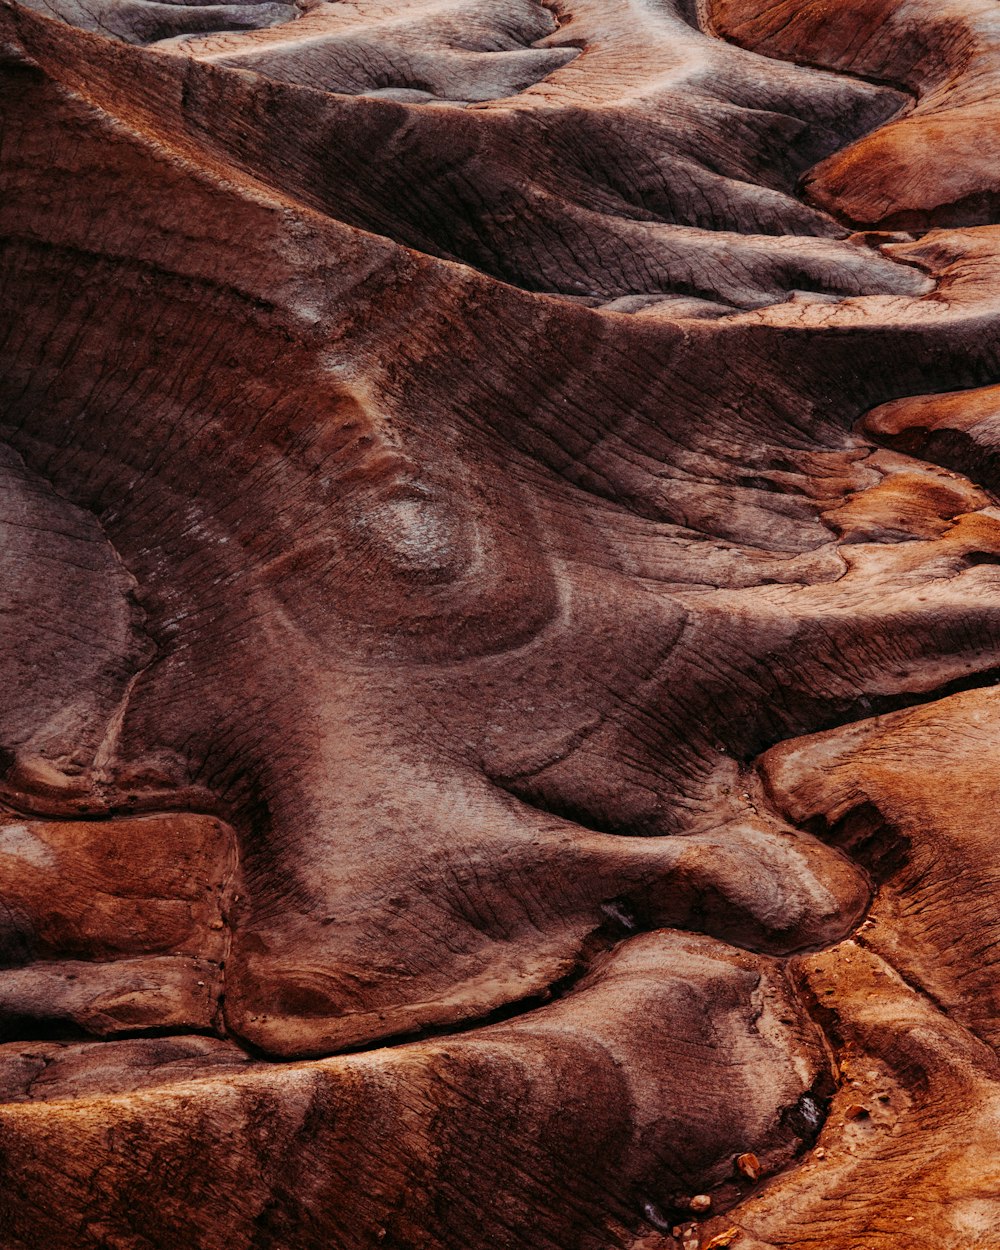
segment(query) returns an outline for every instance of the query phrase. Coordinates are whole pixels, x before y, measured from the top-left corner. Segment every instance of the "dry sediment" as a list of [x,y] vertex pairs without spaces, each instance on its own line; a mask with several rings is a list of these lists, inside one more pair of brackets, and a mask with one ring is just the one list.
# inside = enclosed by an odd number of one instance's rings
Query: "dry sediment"
[[4,1250],[602,1249],[995,1249],[999,893],[993,868],[999,667],[1000,165],[992,151],[1000,30],[991,0],[557,0],[355,0],[297,5],[0,2],[0,621],[0,1244]]

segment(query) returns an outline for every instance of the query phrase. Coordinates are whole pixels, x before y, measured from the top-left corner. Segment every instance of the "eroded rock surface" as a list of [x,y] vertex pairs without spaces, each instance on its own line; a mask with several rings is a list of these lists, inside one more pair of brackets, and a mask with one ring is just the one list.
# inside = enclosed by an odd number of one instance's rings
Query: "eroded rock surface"
[[0,1245],[4,1250],[661,1249],[995,1249],[999,895],[993,861],[1000,654],[1000,211],[992,146],[1000,31],[992,0],[435,0],[228,4],[0,0],[0,1039]]

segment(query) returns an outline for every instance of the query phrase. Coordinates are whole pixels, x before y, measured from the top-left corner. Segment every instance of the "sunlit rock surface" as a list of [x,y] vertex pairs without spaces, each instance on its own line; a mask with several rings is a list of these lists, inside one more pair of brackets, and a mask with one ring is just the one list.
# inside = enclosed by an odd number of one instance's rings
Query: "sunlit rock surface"
[[1000,772],[1000,129],[1000,15],[993,0],[347,0],[186,5],[139,0],[0,0],[0,1249],[68,1250],[997,1250],[1000,1224]]

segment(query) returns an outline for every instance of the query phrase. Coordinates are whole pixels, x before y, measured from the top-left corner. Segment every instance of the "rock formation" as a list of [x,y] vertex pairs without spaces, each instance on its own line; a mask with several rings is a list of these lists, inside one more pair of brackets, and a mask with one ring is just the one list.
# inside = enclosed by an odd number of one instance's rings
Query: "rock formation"
[[0,1249],[21,1250],[996,1250],[1000,1243],[1000,871],[996,864],[1000,719],[1000,20],[993,0],[208,0],[0,0]]

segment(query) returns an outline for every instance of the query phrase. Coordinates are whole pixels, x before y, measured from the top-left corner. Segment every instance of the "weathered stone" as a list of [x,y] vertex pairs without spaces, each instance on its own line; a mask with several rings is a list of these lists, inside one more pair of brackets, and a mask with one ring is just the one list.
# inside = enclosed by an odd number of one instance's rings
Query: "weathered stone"
[[994,0],[396,0],[239,4],[0,0],[0,1236],[1,1250],[496,1250],[665,1250],[669,1247],[991,1250],[1000,1216],[995,1192],[1000,896],[993,865],[1000,716],[1000,458],[1000,211],[994,118],[1000,60]]

